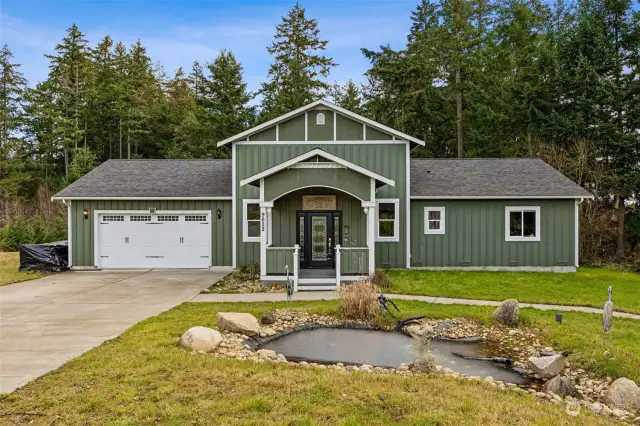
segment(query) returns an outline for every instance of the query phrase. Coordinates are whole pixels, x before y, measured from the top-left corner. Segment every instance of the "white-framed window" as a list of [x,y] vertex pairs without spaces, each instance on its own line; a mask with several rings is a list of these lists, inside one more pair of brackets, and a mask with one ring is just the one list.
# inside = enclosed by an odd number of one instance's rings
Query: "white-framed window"
[[325,125],[325,117],[324,113],[318,113],[316,116],[316,125]]
[[395,242],[399,241],[399,219],[400,215],[399,208],[399,199],[380,199],[376,201],[377,228],[376,233],[376,241],[388,241]]
[[445,207],[424,207],[424,234],[445,234]]
[[505,241],[540,241],[540,206],[505,206]]
[[243,201],[243,242],[260,242],[260,205],[259,207],[260,200],[248,199]]

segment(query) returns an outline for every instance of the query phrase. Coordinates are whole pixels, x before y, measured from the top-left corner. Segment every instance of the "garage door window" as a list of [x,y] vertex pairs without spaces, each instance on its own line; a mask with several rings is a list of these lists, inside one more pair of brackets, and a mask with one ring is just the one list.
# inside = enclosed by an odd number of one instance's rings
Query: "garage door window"
[[158,221],[163,222],[176,222],[179,220],[179,216],[175,215],[159,215],[158,217]]
[[120,222],[124,221],[124,216],[120,215],[106,215],[102,217],[102,221],[107,222]]
[[130,216],[130,221],[135,222],[150,222],[151,220],[151,216],[149,215],[133,215],[135,216]]
[[205,215],[186,215],[185,217],[185,221],[190,222],[203,222],[207,220],[207,216]]

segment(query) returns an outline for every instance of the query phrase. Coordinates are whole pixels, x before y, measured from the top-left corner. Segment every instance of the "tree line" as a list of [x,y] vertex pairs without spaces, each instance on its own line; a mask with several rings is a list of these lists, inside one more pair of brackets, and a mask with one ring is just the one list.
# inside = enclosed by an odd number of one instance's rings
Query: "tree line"
[[259,91],[250,92],[243,78],[243,67],[231,51],[225,50],[205,64],[194,62],[190,70],[178,69],[171,77],[149,57],[140,40],[129,47],[106,36],[93,47],[76,25],[72,25],[50,56],[48,78],[29,87],[7,45],[0,52],[1,69],[0,106],[0,197],[31,199],[40,186],[53,191],[83,175],[94,166],[112,158],[228,158],[231,152],[215,147],[218,141],[322,97],[343,107],[424,140],[427,146],[414,150],[414,157],[541,157],[593,193],[597,199],[582,208],[591,212],[582,228],[583,247],[594,259],[621,258],[639,249],[640,239],[640,15],[629,0],[556,0],[552,4],[536,0],[420,0],[408,20],[408,38],[399,50],[387,45],[361,52],[371,62],[363,83],[330,84],[330,72],[338,64],[325,52],[330,41],[322,39],[317,20],[308,17],[303,7],[296,3],[276,27],[273,41],[267,48],[273,59]]

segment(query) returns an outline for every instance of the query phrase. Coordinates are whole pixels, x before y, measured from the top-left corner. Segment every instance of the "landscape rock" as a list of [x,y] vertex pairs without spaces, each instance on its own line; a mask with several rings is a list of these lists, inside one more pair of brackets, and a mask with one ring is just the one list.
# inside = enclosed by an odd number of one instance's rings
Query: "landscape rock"
[[559,375],[547,381],[542,388],[542,392],[548,393],[552,393],[561,397],[570,396],[577,394],[577,390],[571,381],[566,377]]
[[248,313],[222,312],[218,312],[216,316],[217,325],[221,330],[225,330],[231,332],[241,333],[248,336],[252,336],[259,335],[260,331],[260,326],[256,318],[252,315]]
[[515,299],[508,299],[503,301],[495,311],[493,315],[495,320],[501,323],[512,327],[517,325],[519,321],[519,302]]
[[541,378],[546,379],[556,376],[562,372],[567,358],[561,354],[557,355],[541,357],[532,357],[528,358],[528,366],[533,372],[535,374],[539,375]]
[[264,349],[259,349],[256,353],[258,357],[258,358],[266,360],[275,360],[277,359],[277,355],[275,351],[274,350]]
[[180,344],[182,347],[193,351],[212,352],[222,343],[223,339],[221,333],[214,329],[198,326],[189,329],[180,337]]
[[640,409],[640,389],[635,382],[627,378],[619,378],[612,383],[605,393],[604,399],[604,403],[613,408],[624,409]]
[[266,312],[264,312],[261,317],[261,323],[265,325],[270,325],[275,323],[276,321],[276,317],[274,312],[270,311]]

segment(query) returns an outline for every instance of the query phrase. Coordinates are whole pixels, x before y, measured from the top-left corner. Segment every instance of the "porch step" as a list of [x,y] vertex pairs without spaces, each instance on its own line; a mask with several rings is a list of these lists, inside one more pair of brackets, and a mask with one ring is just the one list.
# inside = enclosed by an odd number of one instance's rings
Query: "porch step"
[[298,289],[298,291],[331,291],[336,289],[335,283],[334,285],[325,285],[319,284],[321,285],[311,284],[305,284],[303,285],[299,284]]
[[301,285],[316,285],[331,284],[335,286],[336,282],[336,278],[335,277],[331,278],[324,278],[309,277],[305,278],[298,278],[298,284]]

